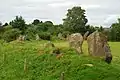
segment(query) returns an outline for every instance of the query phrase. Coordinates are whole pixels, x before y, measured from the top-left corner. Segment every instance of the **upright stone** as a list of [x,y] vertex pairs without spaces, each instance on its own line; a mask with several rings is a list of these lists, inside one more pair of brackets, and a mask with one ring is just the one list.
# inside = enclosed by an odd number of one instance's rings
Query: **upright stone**
[[60,40],[63,40],[63,36],[61,32],[60,34],[59,32],[58,37]]
[[82,49],[83,39],[82,35],[79,33],[75,33],[68,36],[68,38],[70,47],[73,48],[80,54],[82,53]]
[[38,34],[36,34],[36,40],[40,40],[40,38]]
[[[87,39],[87,43],[88,43],[88,51],[91,56],[97,56],[97,57],[105,57],[105,60],[106,62],[111,62],[112,59],[112,55],[111,54],[110,48],[107,42],[107,37],[103,33],[96,31],[94,33],[90,34]],[[107,60],[106,59],[107,59]],[[108,59],[109,59],[109,60]],[[108,60],[108,61],[107,61]]]
[[20,35],[18,39],[20,41],[25,41],[26,40],[26,36],[24,35]]

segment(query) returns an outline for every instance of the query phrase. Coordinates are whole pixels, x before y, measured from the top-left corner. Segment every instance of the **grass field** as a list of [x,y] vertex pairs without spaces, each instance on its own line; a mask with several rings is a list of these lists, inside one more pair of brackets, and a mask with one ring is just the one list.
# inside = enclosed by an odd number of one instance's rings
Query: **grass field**
[[[87,45],[87,44],[88,43],[84,42],[83,47],[84,54],[79,56],[79,55],[76,54],[74,50],[70,49],[69,50],[68,43],[65,41],[54,41],[55,46],[59,47],[61,50],[61,52],[63,55],[64,56],[59,59],[58,59],[53,55],[49,54],[49,50],[48,49],[44,49],[44,43],[48,42],[46,41],[29,41],[23,42],[21,43],[16,41],[9,43],[3,43],[1,40],[0,45],[0,80],[59,80],[61,73],[64,72],[64,80],[120,80],[120,49],[120,42],[109,42],[113,56],[113,59],[111,64],[109,64],[105,63],[102,59],[95,58],[88,56]],[[89,66],[85,64],[90,64],[93,66]]]

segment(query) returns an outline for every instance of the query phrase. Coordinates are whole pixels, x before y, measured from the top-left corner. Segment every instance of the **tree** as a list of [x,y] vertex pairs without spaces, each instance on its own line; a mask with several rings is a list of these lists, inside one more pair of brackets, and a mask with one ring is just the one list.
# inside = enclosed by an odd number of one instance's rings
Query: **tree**
[[118,22],[117,23],[113,23],[111,26],[111,31],[110,32],[111,36],[111,40],[114,41],[120,41],[120,18],[118,18]]
[[2,22],[0,22],[0,26],[2,26]]
[[2,29],[3,28],[2,23],[1,21],[0,23],[0,29]]
[[73,7],[72,9],[68,9],[68,12],[66,16],[67,16],[64,20],[63,18],[64,23],[63,21],[63,25],[65,29],[66,30],[67,30],[73,33],[78,32],[82,34],[84,34],[86,31],[86,26],[85,26],[88,21],[86,18],[85,14],[85,10],[80,7]]
[[104,29],[101,25],[99,29],[100,32],[104,31]]
[[27,39],[31,40],[29,39],[35,39],[37,33],[37,29],[34,27],[28,27],[25,32],[26,36],[27,34]]
[[50,21],[46,21],[43,23],[49,26],[53,26],[53,23]]
[[62,24],[58,24],[60,25],[54,25],[54,34],[57,35],[60,33],[63,33],[64,31],[64,29],[62,28],[64,28]]
[[91,25],[86,25],[86,31],[89,31],[89,34],[94,33],[92,32],[96,31],[95,27]]
[[18,17],[20,16],[16,16],[16,18],[12,21],[9,23],[11,24],[13,28],[20,29],[18,30],[22,31],[22,35],[23,34],[26,28],[25,20],[21,17],[23,16]]
[[2,26],[8,26],[8,23],[6,23]]
[[19,29],[10,29],[6,31],[5,31],[3,35],[3,39],[7,42],[9,42],[17,39],[17,38],[20,34],[21,33]]
[[32,24],[36,25],[40,23],[41,22],[37,19],[35,19]]

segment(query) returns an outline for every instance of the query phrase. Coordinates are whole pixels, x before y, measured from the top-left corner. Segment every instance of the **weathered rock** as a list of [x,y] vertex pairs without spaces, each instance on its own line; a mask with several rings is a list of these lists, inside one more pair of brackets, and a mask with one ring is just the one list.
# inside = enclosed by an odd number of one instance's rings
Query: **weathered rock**
[[112,57],[112,56],[109,44],[105,44],[104,46],[105,56],[105,60],[108,64],[111,63]]
[[26,36],[24,35],[20,35],[18,39],[20,41],[25,41]]
[[87,39],[88,47],[88,51],[91,56],[104,57],[105,57],[105,61],[109,63],[110,61],[111,63],[112,57],[111,53],[110,48],[107,42],[107,37],[103,34],[100,32],[97,31],[89,35]]
[[72,34],[68,36],[69,43],[70,47],[74,49],[80,54],[82,53],[82,49],[83,39],[82,35],[79,33],[74,33],[76,34]]
[[90,67],[93,67],[93,64],[83,64]]
[[36,34],[36,40],[40,40],[40,38],[38,34]]
[[60,33],[59,32],[58,37],[61,41],[63,38],[63,37],[62,33]]

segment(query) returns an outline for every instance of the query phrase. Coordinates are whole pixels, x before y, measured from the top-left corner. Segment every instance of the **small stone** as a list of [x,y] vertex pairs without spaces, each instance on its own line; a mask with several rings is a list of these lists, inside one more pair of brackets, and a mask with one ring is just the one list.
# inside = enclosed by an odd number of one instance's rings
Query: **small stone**
[[93,64],[83,64],[90,67],[93,67]]

